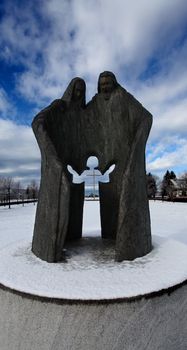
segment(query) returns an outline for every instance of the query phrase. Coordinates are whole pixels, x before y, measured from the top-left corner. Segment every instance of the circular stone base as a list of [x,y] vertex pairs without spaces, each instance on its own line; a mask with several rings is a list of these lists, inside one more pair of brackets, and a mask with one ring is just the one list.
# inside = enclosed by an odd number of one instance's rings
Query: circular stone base
[[133,261],[125,261],[118,263],[114,261],[114,242],[96,237],[88,237],[67,245],[67,263],[48,263],[37,258],[31,251],[31,244],[23,241],[16,242],[2,249],[0,256],[0,284],[15,290],[29,294],[51,298],[55,298],[71,300],[115,300],[128,298],[132,299],[170,288],[184,282],[187,278],[187,245],[177,241],[160,238],[153,236],[153,250],[144,257],[138,258]]
[[63,301],[59,300],[40,298],[18,294],[7,289],[0,289],[0,350],[7,350],[89,350],[143,350],[147,349],[152,350],[183,350],[187,348],[187,285],[183,285],[171,293],[164,293],[158,296],[142,298],[130,302],[126,300],[122,301],[88,302]]
[[17,242],[2,249],[0,256],[0,350],[7,350],[124,350],[183,350],[187,348],[187,287],[186,283],[187,269],[187,245],[173,240],[165,240],[157,237],[153,239],[153,250],[147,255],[130,262],[126,261],[119,263],[114,262],[114,244],[110,241],[102,240],[97,237],[89,237],[67,246],[67,263],[50,264],[40,260],[31,253],[31,245],[26,242]]

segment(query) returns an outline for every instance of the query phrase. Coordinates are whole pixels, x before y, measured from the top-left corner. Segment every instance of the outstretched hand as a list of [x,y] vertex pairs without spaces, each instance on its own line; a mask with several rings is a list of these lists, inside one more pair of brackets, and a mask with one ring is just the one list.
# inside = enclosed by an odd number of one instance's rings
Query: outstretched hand
[[69,172],[73,175],[77,175],[75,176],[79,177],[79,174],[74,170],[73,169],[69,164],[67,167],[67,168]]
[[109,174],[114,170],[115,166],[115,164],[112,164],[109,168],[105,173],[105,174]]

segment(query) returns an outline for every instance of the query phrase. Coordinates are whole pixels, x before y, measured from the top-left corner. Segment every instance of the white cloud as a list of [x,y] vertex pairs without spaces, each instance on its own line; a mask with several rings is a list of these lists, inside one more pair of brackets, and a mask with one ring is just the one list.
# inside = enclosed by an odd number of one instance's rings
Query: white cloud
[[2,88],[0,88],[0,116],[2,117],[6,117],[12,109],[12,106],[10,101],[4,89]]
[[136,1],[119,0],[115,1],[109,0],[87,1],[83,0],[77,1],[69,1],[49,0],[39,2],[37,9],[41,17],[41,22],[36,20],[34,13],[35,9],[30,5],[10,12],[1,24],[1,37],[6,43],[6,50],[13,61],[23,63],[27,70],[17,77],[18,87],[22,94],[33,101],[38,102],[38,98],[45,98],[52,99],[57,95],[61,94],[70,79],[77,74],[85,77],[90,87],[95,85],[94,91],[89,91],[89,96],[93,95],[96,89],[98,73],[109,68],[118,74],[123,70],[128,81],[134,80],[146,67],[147,61],[162,48],[163,52],[167,51],[173,43],[180,35],[180,29],[185,21],[186,5],[184,0],[164,1],[151,1],[146,0]]
[[164,137],[155,144],[149,144],[147,148],[148,153],[147,156],[147,171],[162,177],[166,170],[174,170],[179,175],[187,170],[187,138],[181,138],[177,136],[170,136],[168,137]]
[[[81,76],[86,79],[88,99],[92,97],[97,89],[97,81],[99,73],[104,70],[113,70],[120,83],[136,96],[152,113],[154,117],[153,127],[150,136],[149,144],[152,151],[152,160],[148,159],[148,166],[159,173],[168,166],[177,167],[179,163],[187,166],[187,161],[185,156],[186,144],[180,145],[180,140],[185,140],[187,131],[187,79],[185,74],[187,57],[187,42],[183,39],[183,34],[187,12],[186,0],[152,0],[129,1],[125,0],[78,0],[46,0],[40,0],[35,8],[34,3],[30,2],[18,9],[15,5],[7,6],[7,13],[0,25],[1,39],[0,38],[1,57],[8,62],[16,64],[21,64],[24,69],[15,77],[17,93],[21,93],[24,98],[35,103],[41,108],[55,98],[60,97],[71,79],[75,76]],[[6,116],[11,104],[4,91],[0,89],[0,108]],[[19,159],[22,146],[16,147],[16,142],[12,145],[9,139],[10,147],[14,146],[15,152],[15,159]],[[23,128],[14,125],[16,135],[20,130],[24,135]],[[21,140],[27,149],[28,138]],[[35,15],[37,11],[39,20]],[[153,66],[150,68],[151,61]]]
[[10,176],[20,180],[24,183],[28,183],[31,178],[39,179],[40,161],[40,153],[33,134],[31,128],[26,126],[20,125],[16,125],[14,122],[0,119],[0,176]]
[[149,78],[142,82],[138,81],[134,82],[133,88],[137,93],[139,98],[144,100],[144,102],[148,107],[153,109],[155,113],[159,113],[167,104],[173,104],[182,97],[187,96],[187,79],[184,73],[187,57],[187,40],[179,47],[173,48],[171,53],[163,58],[159,63],[161,66],[159,71],[154,74]]

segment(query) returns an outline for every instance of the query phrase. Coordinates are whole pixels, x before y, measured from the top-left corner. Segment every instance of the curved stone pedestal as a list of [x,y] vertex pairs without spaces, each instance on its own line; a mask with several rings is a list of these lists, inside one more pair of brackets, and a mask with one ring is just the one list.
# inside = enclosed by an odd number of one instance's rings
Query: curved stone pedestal
[[187,285],[184,283],[177,287],[136,299],[111,300],[99,302],[100,301],[73,301],[44,298],[33,296],[12,291],[5,287],[1,286],[0,293],[0,350],[7,350],[106,350],[183,350],[187,349]]

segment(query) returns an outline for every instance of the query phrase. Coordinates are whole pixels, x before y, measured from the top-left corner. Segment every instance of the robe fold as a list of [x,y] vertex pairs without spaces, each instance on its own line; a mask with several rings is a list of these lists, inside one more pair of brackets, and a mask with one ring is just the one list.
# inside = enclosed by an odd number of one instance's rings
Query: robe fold
[[87,106],[87,115],[88,120],[87,133],[88,136],[87,145],[88,154],[92,153],[98,157],[99,163],[99,170],[103,173],[113,163],[117,164],[111,176],[109,185],[100,183],[99,188],[100,198],[101,232],[103,238],[116,239],[116,260],[120,261],[125,259],[132,260],[137,257],[144,255],[151,250],[151,239],[150,216],[146,188],[145,155],[145,149],[146,143],[152,123],[152,116],[135,98],[119,85],[111,94],[110,99],[106,100],[101,93],[97,94]]
[[[67,169],[68,164],[79,164],[80,156],[78,149],[74,146],[79,142],[78,136],[79,118],[83,108],[79,105],[73,103],[73,90],[76,82],[80,78],[76,78],[71,81],[62,98],[63,99],[56,100],[49,106],[40,112],[34,119],[32,123],[32,127],[41,152],[41,180],[39,193],[39,197],[36,214],[32,246],[32,250],[35,255],[44,260],[50,262],[56,262],[63,259],[63,249],[66,240],[80,238],[82,234],[82,223],[84,196],[84,187],[82,184],[75,187],[72,183],[72,178]],[[73,142],[71,142],[72,133],[74,136]]]

